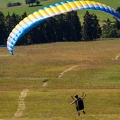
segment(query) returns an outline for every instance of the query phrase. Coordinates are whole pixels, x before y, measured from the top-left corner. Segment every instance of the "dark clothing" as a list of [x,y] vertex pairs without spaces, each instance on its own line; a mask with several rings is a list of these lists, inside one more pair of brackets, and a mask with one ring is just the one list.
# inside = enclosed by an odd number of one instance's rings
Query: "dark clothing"
[[82,99],[80,98],[79,97],[76,101],[76,109],[77,111],[85,109],[84,108],[84,104]]

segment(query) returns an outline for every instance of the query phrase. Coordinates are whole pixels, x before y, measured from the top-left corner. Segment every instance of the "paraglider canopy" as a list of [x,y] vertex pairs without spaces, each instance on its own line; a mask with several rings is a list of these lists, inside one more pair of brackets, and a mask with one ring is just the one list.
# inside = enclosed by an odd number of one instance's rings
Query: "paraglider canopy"
[[14,47],[17,41],[30,30],[48,18],[53,17],[53,16],[68,12],[79,10],[89,10],[89,9],[93,10],[97,10],[102,11],[108,13],[112,15],[118,19],[119,22],[120,20],[120,14],[112,8],[108,6],[107,6],[104,4],[98,3],[100,2],[88,1],[90,0],[86,1],[80,1],[74,0],[70,0],[68,1],[61,2],[42,8],[44,9],[38,9],[40,10],[36,11],[32,14],[31,14],[19,22],[12,31],[9,36],[7,40],[7,47],[9,51],[13,56],[14,52]]

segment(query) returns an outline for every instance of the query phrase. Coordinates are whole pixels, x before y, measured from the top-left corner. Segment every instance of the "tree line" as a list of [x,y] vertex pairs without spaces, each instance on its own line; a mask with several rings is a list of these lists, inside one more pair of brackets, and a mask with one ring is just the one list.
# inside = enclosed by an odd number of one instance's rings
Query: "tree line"
[[[19,39],[22,39],[17,42],[17,45],[27,45],[32,44],[47,43],[54,42],[73,41],[90,41],[95,40],[99,38],[116,38],[120,37],[120,23],[115,19],[112,23],[109,19],[105,20],[103,25],[101,26],[100,27],[99,20],[95,14],[90,14],[87,10],[83,18],[83,23],[82,25],[76,11],[72,12],[71,12],[50,18],[49,18],[31,30],[21,38]],[[0,45],[6,44],[7,40],[7,38],[14,27],[23,19],[27,16],[26,12],[21,15],[21,16],[14,13],[11,16],[8,12],[8,14],[6,17],[1,11],[0,14]],[[120,12],[120,8],[118,7],[117,11]]]
[[25,3],[30,5],[29,6],[29,7],[31,6],[35,6],[34,5],[35,2],[37,6],[38,4],[39,6],[40,2],[39,0],[25,0]]

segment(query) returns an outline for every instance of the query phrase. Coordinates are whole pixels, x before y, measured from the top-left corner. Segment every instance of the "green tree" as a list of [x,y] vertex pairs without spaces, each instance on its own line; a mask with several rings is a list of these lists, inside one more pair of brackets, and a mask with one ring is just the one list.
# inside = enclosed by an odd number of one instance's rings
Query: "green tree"
[[117,29],[114,25],[114,23],[112,23],[108,18],[105,22],[104,20],[104,23],[102,27],[102,37],[105,38],[116,38],[117,36]]
[[100,38],[101,34],[101,28],[99,24],[99,22],[96,15],[92,14],[92,16],[87,10],[84,16],[83,29],[83,39],[87,41],[92,40],[99,38]]
[[[116,30],[117,34],[117,38],[118,36],[120,39],[120,21],[118,21],[115,17],[115,21],[114,25],[116,29],[117,27],[117,32]],[[120,8],[119,6],[116,10],[116,11],[120,13]]]
[[[115,27],[118,29],[120,29],[120,21],[118,21],[115,17]],[[116,11],[120,13],[120,8],[119,6],[116,10]]]
[[49,18],[49,20],[46,20],[46,33],[48,40],[48,42],[57,42],[58,40],[58,35],[57,28],[59,28],[58,22],[58,18],[56,17],[52,17],[54,18]]
[[5,18],[2,12],[0,12],[0,44],[5,44],[6,42],[6,38],[7,34],[5,22]]
[[8,31],[12,31],[13,28],[20,22],[21,18],[22,17],[18,15],[17,16],[14,12],[11,17],[8,12],[8,15],[6,17],[6,23]]
[[32,4],[36,2],[36,0],[25,0],[25,3],[30,5],[29,6],[29,7],[32,6],[34,5]]
[[80,41],[81,39],[81,24],[77,15],[77,12],[69,12],[71,13],[62,14],[56,17],[56,31],[57,41]]
[[66,15],[67,23],[69,27],[67,27],[67,30],[69,34],[68,34],[70,42],[71,41],[80,41],[82,37],[81,30],[81,25],[78,15],[77,17],[77,12],[75,11],[73,12],[71,12]]
[[[6,22],[7,35],[9,35],[9,34],[14,28],[21,20],[21,16],[17,15],[14,13],[13,13],[11,17],[9,14],[9,12],[5,19],[7,20],[5,20]],[[20,42],[20,41],[19,40],[19,42]]]
[[92,29],[91,29],[93,37],[91,38],[96,39],[101,37],[101,31],[102,33],[101,28],[99,22],[99,20],[98,20],[96,15],[94,14],[91,15],[92,19],[92,24],[91,25]]
[[10,24],[11,18],[11,17],[8,11],[8,14],[5,18],[6,25],[6,29],[7,33],[6,32],[7,36],[8,36],[12,29],[10,25],[12,24]]
[[87,10],[84,16],[83,29],[83,39],[86,41],[93,40],[92,29],[92,18],[88,11]]
[[40,1],[38,0],[36,0],[36,5],[39,6],[40,5]]

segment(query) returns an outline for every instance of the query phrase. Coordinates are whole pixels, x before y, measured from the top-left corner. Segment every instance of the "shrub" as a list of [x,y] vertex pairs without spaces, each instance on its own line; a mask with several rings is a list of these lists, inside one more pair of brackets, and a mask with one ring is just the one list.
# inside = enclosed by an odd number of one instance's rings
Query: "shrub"
[[12,7],[12,3],[10,1],[8,4],[7,2],[7,7]]
[[7,7],[20,6],[22,4],[19,2],[13,3],[9,2],[7,5]]

